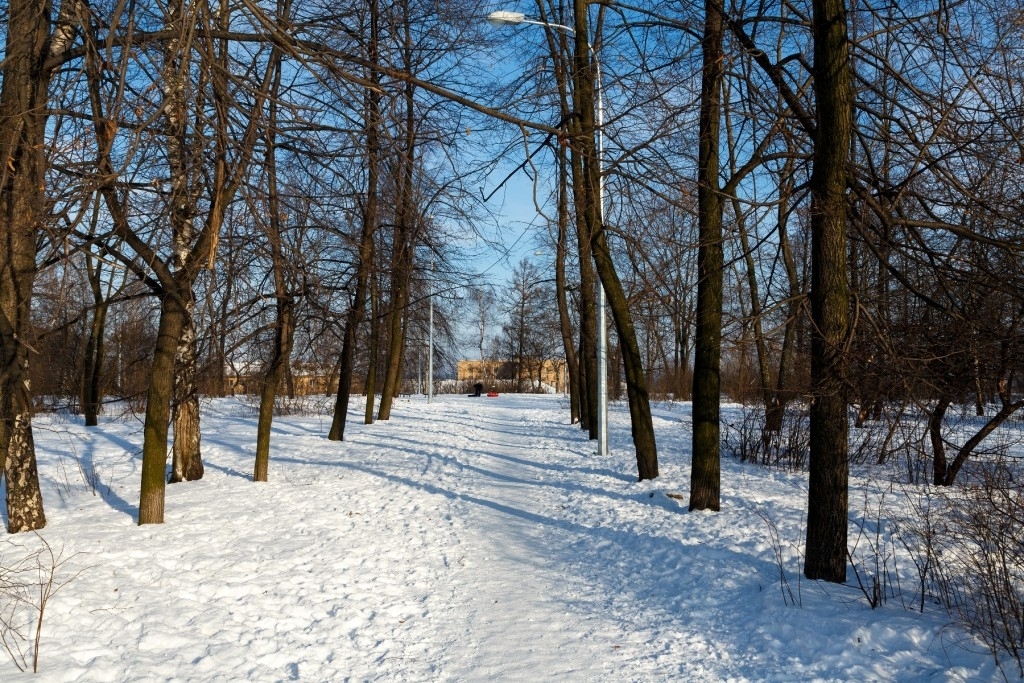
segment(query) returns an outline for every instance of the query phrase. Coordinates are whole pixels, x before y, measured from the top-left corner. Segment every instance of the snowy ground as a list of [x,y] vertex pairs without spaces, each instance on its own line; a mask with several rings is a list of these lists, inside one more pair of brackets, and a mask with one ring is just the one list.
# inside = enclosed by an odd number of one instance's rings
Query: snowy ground
[[[566,424],[567,408],[559,396],[502,396],[496,399],[441,396],[428,406],[422,397],[400,400],[389,422],[361,425],[362,405],[355,405],[344,444],[326,441],[326,416],[276,418],[269,484],[250,482],[256,417],[234,398],[205,406],[202,442],[207,476],[200,482],[168,486],[165,525],[135,525],[142,435],[137,419],[110,419],[87,431],[73,418],[39,417],[35,423],[49,524],[40,536],[66,559],[55,579],[64,584],[47,606],[42,631],[38,680],[55,681],[986,681],[1001,678],[990,657],[953,627],[942,610],[906,611],[895,599],[872,611],[858,589],[799,581],[806,477],[723,460],[723,512],[686,513],[689,473],[689,405],[659,406],[656,418],[662,476],[653,482],[636,483],[625,405],[612,405],[611,457],[599,458],[578,428]],[[40,539],[23,533],[0,545],[0,566],[9,566],[40,546]],[[777,523],[789,586],[802,605],[787,605],[764,515]],[[0,681],[28,680],[0,650]],[[873,484],[857,479],[850,508]]]

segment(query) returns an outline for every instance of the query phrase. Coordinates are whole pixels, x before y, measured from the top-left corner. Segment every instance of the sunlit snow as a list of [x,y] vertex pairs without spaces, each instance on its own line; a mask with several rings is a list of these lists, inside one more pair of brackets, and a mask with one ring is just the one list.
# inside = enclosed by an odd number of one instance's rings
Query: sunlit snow
[[[251,406],[236,398],[205,403],[203,417],[204,480],[167,486],[165,525],[136,526],[142,433],[139,417],[107,416],[98,428],[84,429],[77,417],[39,416],[34,422],[49,525],[42,533],[13,535],[0,545],[0,566],[10,565],[45,543],[67,560],[57,571],[58,592],[47,604],[41,633],[38,677],[20,673],[8,655],[0,650],[0,681],[796,681],[984,681],[999,677],[990,657],[954,626],[941,607],[907,611],[896,599],[873,611],[858,588],[800,580],[806,474],[781,473],[723,458],[723,511],[688,514],[689,404],[658,404],[655,417],[662,477],[637,483],[626,406],[612,405],[611,456],[601,458],[578,427],[569,425],[566,400],[560,396],[440,397],[429,405],[422,396],[399,399],[390,421],[362,425],[362,405],[354,403],[344,443],[327,441],[327,412],[275,418],[269,484],[251,483],[256,418]],[[788,586],[801,605],[788,604],[766,518],[777,524]],[[863,513],[864,495],[879,486],[858,477],[851,493],[851,518]]]

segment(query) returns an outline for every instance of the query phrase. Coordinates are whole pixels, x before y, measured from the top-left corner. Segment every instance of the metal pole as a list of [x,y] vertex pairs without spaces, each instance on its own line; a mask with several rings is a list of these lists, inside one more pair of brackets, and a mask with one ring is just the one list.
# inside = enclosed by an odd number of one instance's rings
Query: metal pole
[[[598,281],[598,400],[598,455],[603,456],[608,455],[608,386],[607,382],[608,360],[608,337],[606,315],[606,292],[599,276]],[[588,47],[594,60],[596,80],[598,149],[597,156],[599,177],[598,192],[599,205],[598,210],[600,227],[604,230],[605,204],[604,149],[604,134],[603,129],[604,115],[601,70],[598,56],[588,42]]]
[[432,257],[431,264],[431,276],[429,282],[429,328],[428,337],[429,341],[428,364],[427,399],[428,404],[432,402],[433,390],[433,337],[434,317],[433,296],[434,284],[433,280],[434,264]]

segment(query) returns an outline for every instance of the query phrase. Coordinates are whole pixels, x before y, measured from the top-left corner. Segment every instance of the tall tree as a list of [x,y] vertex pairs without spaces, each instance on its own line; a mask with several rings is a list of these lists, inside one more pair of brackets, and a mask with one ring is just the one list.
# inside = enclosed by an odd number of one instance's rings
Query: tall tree
[[46,523],[39,484],[31,422],[32,404],[28,375],[32,293],[37,267],[37,244],[46,226],[45,206],[46,136],[49,85],[54,68],[46,60],[59,57],[70,48],[76,34],[79,15],[84,4],[79,0],[66,0],[62,2],[55,30],[51,36],[51,3],[47,0],[10,0],[0,95],[0,469],[6,479],[8,528],[11,533],[41,529]]
[[396,201],[394,227],[392,232],[391,273],[389,292],[388,331],[388,343],[385,364],[385,373],[378,413],[378,420],[389,420],[394,398],[400,389],[404,359],[406,328],[412,271],[416,228],[420,220],[414,184],[416,175],[417,125],[415,98],[415,87],[411,84],[406,84],[401,95],[404,108],[403,141],[395,162]]
[[569,299],[566,272],[566,263],[568,252],[568,235],[570,218],[568,196],[568,165],[567,152],[563,146],[558,146],[556,154],[558,173],[557,198],[557,231],[555,241],[556,254],[554,262],[556,298],[559,316],[559,326],[566,365],[568,388],[570,400],[570,423],[577,423],[581,418],[581,395],[580,368],[578,364],[578,356],[573,338],[572,321],[569,311]]
[[[372,424],[374,420],[374,406],[379,368],[380,329],[382,325],[379,314],[380,285],[376,270],[373,270],[370,276],[369,290],[370,308],[370,332],[368,342],[369,350],[364,391],[366,398],[366,403],[364,409],[364,424]],[[376,261],[376,254],[371,254],[371,259]]]
[[[598,438],[596,292],[596,278],[590,252],[590,228],[584,220],[586,194],[583,188],[583,165],[580,147],[576,145],[558,145],[555,154],[557,169],[556,204],[555,275],[561,332],[570,386],[570,422],[577,422],[592,440]],[[565,130],[564,139],[572,139],[582,134],[582,120],[573,114],[573,74],[575,69],[572,48],[575,44],[563,29],[546,30],[548,51],[552,59],[558,97],[559,120]],[[574,343],[568,309],[568,293],[565,268],[570,245],[576,252],[579,275],[579,286],[577,299],[579,345]],[[565,25],[572,4],[559,0],[550,3],[550,14],[559,26]],[[538,10],[543,17],[547,10],[544,0],[538,0]],[[570,243],[570,223],[575,216],[574,244]]]
[[[363,121],[365,152],[366,178],[365,198],[361,207],[361,233],[358,248],[354,290],[345,324],[342,349],[339,361],[339,381],[332,422],[328,439],[343,441],[354,370],[357,334],[365,314],[368,293],[373,265],[374,243],[378,219],[379,172],[381,149],[380,71],[371,67],[367,76],[369,84],[364,93],[364,114]],[[377,66],[379,59],[379,8],[377,0],[368,0],[369,30],[367,49],[367,58],[370,66]],[[372,389],[367,402],[372,405]]]
[[812,325],[811,348],[812,400],[810,410],[810,462],[806,548],[804,574],[809,578],[841,583],[846,581],[848,489],[848,424],[844,346],[848,331],[847,236],[847,167],[850,151],[853,106],[846,0],[813,0],[814,92],[816,103],[816,119],[811,190],[811,309]]
[[[599,419],[598,415],[597,312],[596,290],[598,282],[591,253],[593,224],[588,219],[588,204],[596,200],[596,193],[592,196],[588,194],[584,163],[585,151],[581,145],[575,144],[570,147],[569,166],[572,189],[572,201],[575,218],[575,232],[579,271],[579,357],[580,379],[580,428],[587,431],[591,440],[598,439]],[[581,63],[573,56],[568,70],[570,77],[560,83],[563,118],[568,119],[567,128],[571,140],[583,140],[585,134],[583,117],[574,113],[581,107],[577,73]],[[580,49],[579,42],[574,38],[574,50]],[[589,57],[585,57],[583,63],[589,66]],[[589,50],[589,43],[584,41],[585,49]],[[595,104],[591,98],[590,109]],[[562,73],[556,70],[556,77]]]
[[[273,347],[270,361],[264,374],[261,390],[253,480],[257,482],[266,482],[268,478],[271,430],[277,392],[289,366],[294,340],[296,294],[286,261],[283,224],[286,219],[280,198],[280,181],[278,171],[278,110],[282,93],[282,56],[280,48],[274,47],[269,60],[273,74],[271,88],[269,92],[267,120],[263,138],[266,150],[265,163],[267,194],[265,232],[270,252],[270,262],[274,287],[275,314]],[[277,0],[277,18],[283,24],[291,20],[291,0]]]
[[[238,102],[232,97],[229,85],[231,81],[225,61],[210,58],[203,61],[208,71],[214,131],[206,211],[188,244],[176,238],[174,258],[182,265],[177,267],[161,258],[156,250],[126,225],[114,224],[118,234],[152,269],[160,284],[160,313],[145,414],[139,513],[139,524],[163,523],[168,425],[174,389],[174,369],[180,341],[188,323],[189,305],[197,278],[212,262],[228,207],[247,173],[262,120],[260,114],[272,81],[273,69],[264,69],[262,81],[252,90],[251,105],[246,113],[244,130],[232,132],[231,124]],[[176,125],[177,117],[186,119],[187,111],[171,109],[182,104],[176,98],[177,89],[187,87],[183,81],[190,72],[177,73],[181,66],[174,57],[187,47],[179,42],[182,36],[192,36],[191,30],[171,30],[164,69],[171,77],[165,81],[165,118]],[[218,12],[190,18],[190,27],[200,18],[218,28],[220,35],[225,35],[231,14],[223,3]],[[203,55],[224,57],[228,42],[223,38],[204,46]],[[257,53],[249,67],[254,74],[263,55]],[[173,10],[166,21],[173,27],[180,22]],[[202,34],[208,39],[212,31]]]
[[597,101],[595,85],[599,85],[599,75],[594,75],[597,67],[596,53],[592,53],[589,36],[588,4],[583,0],[574,0],[574,101],[581,124],[579,143],[581,147],[584,201],[584,213],[576,217],[588,228],[590,256],[594,259],[597,274],[606,294],[619,339],[625,373],[633,439],[639,480],[647,480],[658,477],[657,448],[641,354],[627,298],[612,257],[604,224],[601,159],[595,142]]
[[[104,272],[102,260],[95,257],[91,250],[86,250],[85,255],[86,269],[93,300],[93,308],[83,362],[81,397],[80,401],[86,426],[96,426],[103,397],[103,390],[106,323],[113,285],[110,281],[104,283]],[[114,273],[108,274],[112,281]],[[106,284],[107,291],[103,292]]]
[[[164,44],[162,77],[165,102],[163,113],[169,181],[169,213],[174,269],[180,273],[186,268],[195,236],[199,207],[202,150],[196,148],[201,138],[194,130],[200,125],[191,115],[190,107],[195,97],[192,80],[194,31],[197,23],[197,5],[180,0],[173,0],[168,6],[166,25],[168,31],[173,37]],[[200,479],[203,473],[200,446],[201,439],[198,394],[196,383],[197,358],[196,303],[192,283],[178,288],[175,293],[181,308],[181,324],[174,361],[171,418],[174,428],[170,482]]]
[[535,371],[550,356],[551,326],[551,317],[552,292],[549,279],[544,279],[538,266],[523,258],[514,269],[503,291],[501,304],[505,319],[503,330],[504,357],[511,365],[511,378],[516,384],[516,391],[521,392],[528,389],[524,381],[532,379]]
[[723,208],[719,179],[719,153],[722,85],[725,73],[723,43],[724,29],[721,0],[706,0],[704,30],[702,45],[703,60],[699,126],[698,193],[699,240],[698,249],[698,282],[692,404],[693,417],[690,510],[720,510],[720,439],[719,428],[720,410],[721,354],[724,259],[722,222]]
[[[394,398],[400,388],[404,363],[408,307],[413,266],[413,254],[418,230],[422,221],[416,184],[418,168],[420,118],[417,111],[417,88],[411,79],[403,83],[396,108],[400,111],[392,171],[395,204],[391,254],[391,273],[388,306],[388,343],[385,361],[385,370],[378,416],[379,420],[389,420]],[[401,16],[398,51],[401,66],[409,75],[415,71],[421,57],[412,20],[413,9],[411,0],[404,0],[397,9]]]

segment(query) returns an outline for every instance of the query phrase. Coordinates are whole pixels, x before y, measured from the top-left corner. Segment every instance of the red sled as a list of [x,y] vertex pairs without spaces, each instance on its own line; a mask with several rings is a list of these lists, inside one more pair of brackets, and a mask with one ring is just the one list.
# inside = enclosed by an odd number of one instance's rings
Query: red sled
[[497,397],[500,395],[496,392],[492,391],[486,394],[487,397]]

